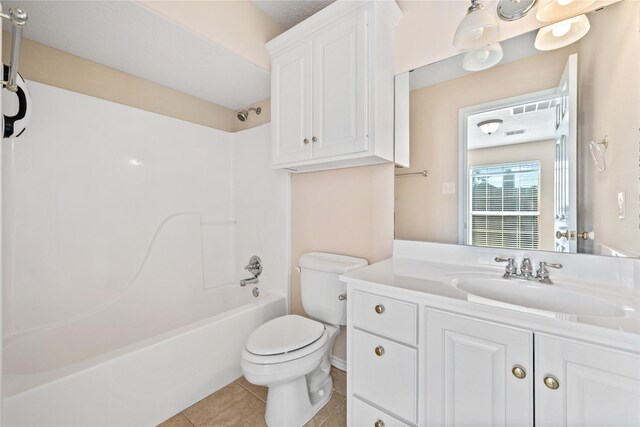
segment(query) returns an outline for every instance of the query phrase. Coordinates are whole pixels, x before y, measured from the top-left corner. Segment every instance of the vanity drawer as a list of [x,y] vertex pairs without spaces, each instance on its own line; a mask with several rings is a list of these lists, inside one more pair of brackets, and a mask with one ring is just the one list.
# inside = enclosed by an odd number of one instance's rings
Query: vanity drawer
[[373,403],[402,418],[415,423],[417,419],[417,350],[413,348],[358,330],[353,330],[352,342],[353,360],[352,368],[353,374],[353,394]]
[[417,316],[418,311],[417,304],[411,303],[367,293],[357,291],[353,291],[353,322],[354,326],[400,341],[413,345],[417,345]]
[[351,425],[355,426],[370,427],[409,427],[409,425],[402,422],[382,411],[363,402],[357,398],[353,398]]

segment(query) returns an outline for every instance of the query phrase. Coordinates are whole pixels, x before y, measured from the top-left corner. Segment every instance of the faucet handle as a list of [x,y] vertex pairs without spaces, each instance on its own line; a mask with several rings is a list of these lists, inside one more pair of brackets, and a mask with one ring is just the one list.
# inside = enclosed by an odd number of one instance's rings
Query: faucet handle
[[540,282],[548,284],[552,284],[549,278],[549,273],[546,267],[549,267],[559,269],[563,268],[563,265],[558,263],[549,263],[542,261],[544,262],[539,262],[539,267],[536,273],[536,277]]
[[559,263],[548,263],[543,261],[543,262],[538,263],[540,264],[540,267],[549,267],[558,269],[562,269],[563,267],[563,265]]
[[512,257],[505,258],[499,257],[495,257],[494,259],[495,261],[500,263],[505,262],[507,262],[507,266],[505,268],[505,272],[504,277],[506,278],[517,275],[517,267],[515,263],[515,259]]

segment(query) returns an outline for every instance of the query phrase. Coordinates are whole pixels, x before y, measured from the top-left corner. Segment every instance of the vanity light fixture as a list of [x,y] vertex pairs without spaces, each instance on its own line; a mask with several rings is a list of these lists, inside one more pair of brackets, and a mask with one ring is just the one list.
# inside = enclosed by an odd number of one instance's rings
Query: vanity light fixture
[[488,69],[498,64],[503,59],[503,50],[500,43],[493,43],[491,45],[465,53],[463,60],[463,69],[467,71],[480,71]]
[[546,22],[559,20],[574,16],[584,11],[596,1],[594,0],[540,0],[536,15],[536,18],[540,21]]
[[503,120],[499,119],[490,119],[478,123],[477,125],[482,132],[488,135],[490,135],[494,133],[500,126],[503,122]]
[[590,24],[587,16],[583,14],[572,18],[549,25],[540,29],[537,34],[534,45],[536,49],[543,51],[558,49],[569,45],[577,41],[587,34],[590,28]]
[[456,48],[463,50],[467,50],[485,46],[491,43],[496,39],[498,32],[498,23],[495,17],[490,13],[484,10],[484,7],[479,0],[471,0],[471,4],[468,9],[467,14],[461,21],[456,30],[453,43]]
[[537,2],[537,0],[500,0],[497,7],[497,13],[500,18],[505,21],[514,21],[522,18],[528,14],[533,9]]

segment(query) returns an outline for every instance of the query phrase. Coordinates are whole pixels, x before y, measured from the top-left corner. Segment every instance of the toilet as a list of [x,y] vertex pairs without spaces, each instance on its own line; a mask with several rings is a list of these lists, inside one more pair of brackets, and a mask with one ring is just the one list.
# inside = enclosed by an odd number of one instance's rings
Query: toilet
[[366,260],[342,255],[319,252],[302,254],[299,261],[301,294],[304,310],[311,318],[294,315],[287,315],[272,320],[262,325],[251,333],[243,350],[241,364],[245,378],[251,383],[268,387],[265,420],[269,427],[292,427],[304,425],[331,397],[333,385],[330,374],[331,362],[331,351],[340,326],[346,324],[346,284],[338,280],[339,275],[368,264]]

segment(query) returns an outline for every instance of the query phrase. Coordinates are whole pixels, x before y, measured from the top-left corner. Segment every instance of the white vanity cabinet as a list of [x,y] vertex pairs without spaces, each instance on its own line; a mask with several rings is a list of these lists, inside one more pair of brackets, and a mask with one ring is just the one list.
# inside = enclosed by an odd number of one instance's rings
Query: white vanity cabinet
[[556,329],[557,334],[539,330],[521,319],[515,323],[507,310],[497,316],[464,301],[449,304],[442,298],[431,298],[424,292],[399,291],[392,286],[372,286],[348,281],[348,426],[388,426],[609,426],[638,425],[640,421],[640,353],[570,338],[570,332]]
[[536,424],[541,427],[564,425],[569,426],[625,426],[640,425],[640,359],[637,355],[608,348],[537,333],[535,341],[536,393]]
[[533,333],[529,331],[428,309],[425,318],[426,397],[426,425],[439,426],[533,426]]
[[396,2],[361,1],[357,2],[339,0],[268,43],[267,47],[272,57],[272,167],[295,172],[302,172],[389,162],[394,160],[394,93],[393,40],[394,28],[401,14]]

